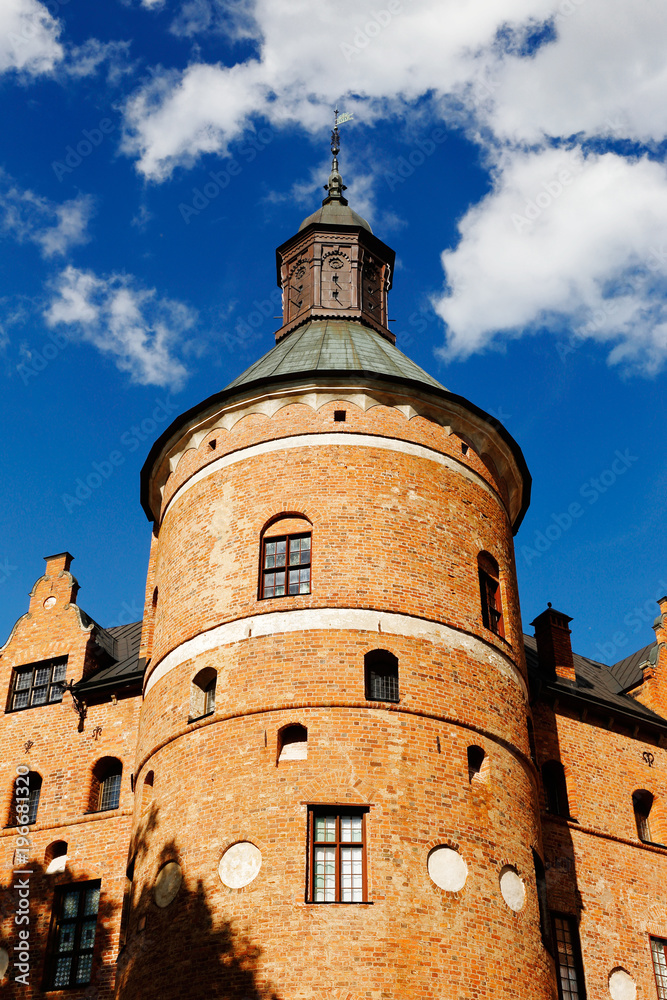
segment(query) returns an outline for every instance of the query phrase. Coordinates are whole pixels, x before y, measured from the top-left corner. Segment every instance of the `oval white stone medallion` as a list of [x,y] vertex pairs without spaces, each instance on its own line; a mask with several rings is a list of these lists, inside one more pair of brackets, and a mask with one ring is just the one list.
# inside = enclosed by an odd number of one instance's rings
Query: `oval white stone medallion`
[[253,844],[249,842],[238,842],[227,849],[220,860],[218,872],[222,883],[230,888],[241,888],[249,884],[258,876],[262,863],[262,855],[259,849]]
[[499,880],[500,884],[501,893],[505,902],[509,908],[516,912],[522,911],[525,901],[525,886],[523,881],[516,870],[510,866],[505,866],[501,871]]
[[438,846],[429,853],[427,864],[429,875],[434,883],[441,889],[452,892],[458,892],[463,888],[467,879],[468,871],[466,862],[456,850],[446,846]]
[[609,990],[612,1000],[635,1000],[637,994],[637,990],[635,982],[631,975],[625,970],[621,968],[616,968],[610,973],[609,980]]
[[175,898],[180,888],[182,881],[182,872],[180,866],[177,862],[173,861],[167,863],[159,872],[156,879],[154,887],[154,895],[155,903],[161,908],[167,907]]
[[4,979],[9,963],[9,955],[8,951],[4,948],[0,948],[0,980]]

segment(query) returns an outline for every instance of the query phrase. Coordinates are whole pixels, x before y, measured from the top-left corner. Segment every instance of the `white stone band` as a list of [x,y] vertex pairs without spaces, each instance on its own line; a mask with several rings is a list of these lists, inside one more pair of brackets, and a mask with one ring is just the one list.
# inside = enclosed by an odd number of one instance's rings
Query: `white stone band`
[[145,684],[144,695],[162,678],[188,660],[221,647],[252,638],[294,632],[317,631],[335,631],[371,632],[409,637],[443,646],[448,646],[474,655],[475,661],[488,664],[504,676],[512,679],[520,688],[526,698],[528,694],[524,679],[511,659],[480,639],[442,624],[402,614],[359,609],[322,608],[267,613],[226,623],[187,640],[167,654],[151,672]]
[[433,449],[404,440],[364,434],[348,433],[324,433],[299,435],[260,443],[231,453],[215,460],[193,475],[179,487],[169,501],[162,515],[162,521],[178,498],[194,486],[209,476],[236,463],[274,452],[310,446],[330,446],[343,447],[347,446],[376,448],[409,455],[437,463],[461,475],[482,488],[497,500],[505,513],[504,505],[499,496],[480,475],[452,457],[443,454]]

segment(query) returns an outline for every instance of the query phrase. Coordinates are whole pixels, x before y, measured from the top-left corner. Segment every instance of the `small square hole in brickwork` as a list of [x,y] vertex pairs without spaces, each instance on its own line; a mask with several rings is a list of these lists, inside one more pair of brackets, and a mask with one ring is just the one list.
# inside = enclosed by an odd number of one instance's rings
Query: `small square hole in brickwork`
[[469,451],[469,447],[466,443],[462,443],[461,448],[463,455],[467,455],[468,451]]
[[334,422],[344,422],[346,419],[346,411],[342,410],[335,410],[334,413]]
[[210,441],[209,442],[209,448],[213,450],[217,449],[216,448],[216,440],[214,439]]

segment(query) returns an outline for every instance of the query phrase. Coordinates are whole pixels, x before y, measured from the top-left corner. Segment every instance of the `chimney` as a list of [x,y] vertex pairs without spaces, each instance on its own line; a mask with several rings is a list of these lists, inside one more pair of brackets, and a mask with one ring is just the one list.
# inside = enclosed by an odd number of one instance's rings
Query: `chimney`
[[50,576],[54,576],[63,571],[68,572],[73,558],[68,551],[44,557],[47,565],[45,575]]
[[547,674],[575,682],[576,678],[570,637],[571,631],[568,626],[572,619],[566,615],[553,609],[550,602],[547,609],[538,616],[531,624],[535,629],[535,636],[540,667]]
[[656,645],[650,652],[648,660],[642,664],[643,678],[643,683],[635,695],[640,702],[663,717],[667,717],[667,686],[665,682],[667,675],[667,596],[658,599],[660,612],[653,624],[653,628],[656,634]]

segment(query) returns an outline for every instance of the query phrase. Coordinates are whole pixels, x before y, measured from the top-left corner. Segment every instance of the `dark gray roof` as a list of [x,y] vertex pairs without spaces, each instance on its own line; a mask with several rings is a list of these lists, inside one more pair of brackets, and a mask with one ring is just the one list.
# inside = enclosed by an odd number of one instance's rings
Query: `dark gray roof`
[[445,388],[413,362],[386,339],[362,324],[352,320],[309,320],[283,338],[267,353],[229,385],[227,389],[239,387],[247,383],[278,376],[318,372],[366,372],[418,381],[439,389]]
[[368,222],[355,212],[347,205],[343,205],[340,200],[332,200],[304,219],[299,228],[299,232],[313,223],[337,226],[354,226],[361,227],[372,233],[372,229]]
[[609,668],[612,674],[616,679],[623,690],[627,690],[640,684],[643,679],[643,672],[641,669],[641,664],[647,661],[652,650],[657,648],[656,643],[651,643],[645,647],[617,662]]
[[141,684],[145,665],[138,659],[142,626],[142,621],[125,625],[112,627],[102,631],[113,640],[116,661],[101,668],[76,685],[77,693],[81,696],[90,695],[107,690],[115,690]]
[[[615,710],[620,713],[633,715],[636,719],[666,725],[666,720],[624,692],[625,688],[621,685],[608,666],[575,653],[573,653],[576,683],[557,677],[547,680],[548,688],[554,692],[558,691],[602,707],[608,708],[611,714]],[[523,635],[528,669],[532,681],[537,681],[537,686],[545,681],[544,675],[539,668],[535,636]]]

